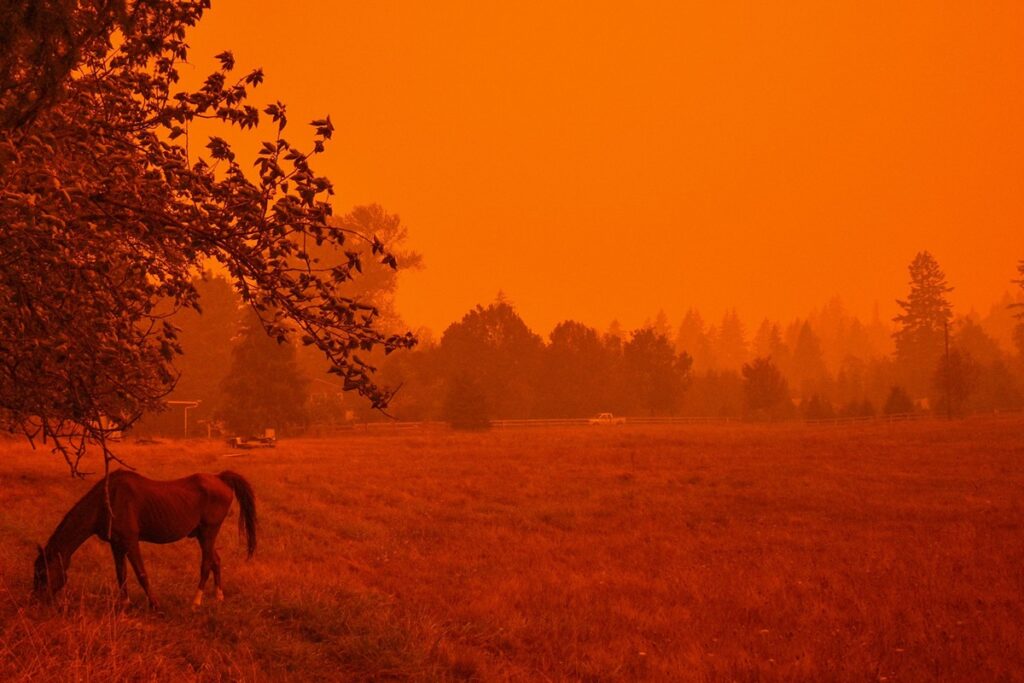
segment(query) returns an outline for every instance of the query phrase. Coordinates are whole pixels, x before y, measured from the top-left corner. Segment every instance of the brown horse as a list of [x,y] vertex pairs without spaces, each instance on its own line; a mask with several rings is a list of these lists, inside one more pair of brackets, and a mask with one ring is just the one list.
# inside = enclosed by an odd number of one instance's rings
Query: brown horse
[[223,600],[220,558],[214,547],[217,535],[230,507],[234,493],[240,504],[239,531],[246,536],[248,556],[252,558],[256,545],[256,515],[253,489],[241,475],[227,470],[216,475],[202,473],[171,481],[155,481],[125,470],[116,470],[109,475],[109,509],[107,504],[106,479],[100,481],[67,513],[37,557],[34,568],[34,595],[51,600],[64,585],[71,556],[93,534],[111,545],[121,602],[128,602],[125,557],[129,561],[153,609],[159,609],[157,600],[153,597],[139,548],[139,541],[164,544],[177,541],[187,536],[198,540],[202,554],[199,585],[192,607],[197,609],[202,602],[203,590],[212,569],[214,575],[217,600]]

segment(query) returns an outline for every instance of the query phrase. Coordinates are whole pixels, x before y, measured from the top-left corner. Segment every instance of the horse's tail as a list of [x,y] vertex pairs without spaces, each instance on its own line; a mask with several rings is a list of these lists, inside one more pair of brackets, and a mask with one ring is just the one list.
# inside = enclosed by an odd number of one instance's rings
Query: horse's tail
[[239,521],[239,534],[246,537],[248,557],[252,557],[256,548],[256,528],[257,524],[254,492],[248,481],[239,474],[232,471],[224,471],[218,474],[219,478],[232,489],[239,503],[240,508]]

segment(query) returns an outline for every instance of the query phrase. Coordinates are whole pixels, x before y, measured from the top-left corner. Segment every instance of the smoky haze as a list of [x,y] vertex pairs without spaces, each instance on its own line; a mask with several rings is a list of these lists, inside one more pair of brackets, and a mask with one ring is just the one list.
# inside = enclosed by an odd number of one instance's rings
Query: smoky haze
[[[717,3],[652,3],[640,9],[618,5],[578,7],[548,3],[496,10],[470,5],[383,6],[309,1],[297,9],[259,0],[251,3],[217,3],[190,38],[196,74],[205,74],[209,56],[230,46],[241,64],[263,65],[270,84],[298,122],[331,113],[338,132],[320,167],[335,181],[341,207],[379,201],[410,225],[411,246],[425,255],[428,268],[405,277],[398,308],[410,324],[440,330],[472,306],[505,290],[531,326],[547,332],[568,315],[603,328],[614,317],[633,327],[663,308],[675,320],[695,305],[716,318],[734,306],[750,327],[763,316],[789,320],[839,294],[854,313],[868,319],[877,303],[885,320],[897,313],[892,294],[906,288],[906,265],[922,248],[933,252],[956,287],[949,297],[957,310],[985,309],[1008,289],[1019,252],[1024,145],[1019,67],[1024,57],[1024,6],[1007,1],[978,7],[897,7],[881,2],[835,7],[807,1],[763,8]],[[295,36],[294,40],[267,42],[267,35]]]

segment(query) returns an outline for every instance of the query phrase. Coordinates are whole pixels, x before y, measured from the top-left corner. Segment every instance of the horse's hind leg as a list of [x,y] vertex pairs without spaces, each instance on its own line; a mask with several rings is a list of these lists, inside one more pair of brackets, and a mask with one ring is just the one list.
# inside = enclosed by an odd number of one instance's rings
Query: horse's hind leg
[[216,598],[219,602],[224,600],[224,595],[221,583],[221,563],[219,553],[214,549],[212,550],[213,558],[213,569],[216,592]]
[[137,540],[128,544],[127,549],[127,557],[133,568],[137,578],[145,593],[153,610],[159,611],[159,606],[158,602],[152,595],[148,579],[140,552],[138,541]]
[[214,574],[218,600],[222,599],[223,595],[220,589],[220,574],[219,559],[214,548],[215,539],[219,529],[219,525],[215,526],[202,526],[198,531],[197,535],[201,551],[200,579],[197,591],[193,601],[193,609],[198,609],[201,605],[206,583],[212,570]]

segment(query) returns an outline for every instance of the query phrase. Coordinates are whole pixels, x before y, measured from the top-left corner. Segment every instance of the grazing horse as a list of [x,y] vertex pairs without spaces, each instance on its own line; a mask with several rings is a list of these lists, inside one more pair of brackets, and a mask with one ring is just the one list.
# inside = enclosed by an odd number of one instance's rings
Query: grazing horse
[[[126,556],[153,609],[160,609],[151,591],[139,547],[139,541],[164,544],[177,541],[187,536],[197,539],[202,553],[199,586],[193,601],[194,610],[201,605],[204,588],[211,570],[214,575],[217,600],[223,600],[220,558],[214,547],[217,535],[230,507],[233,496],[238,498],[240,507],[239,532],[246,536],[248,556],[252,558],[256,545],[256,515],[253,489],[241,475],[227,470],[217,475],[201,473],[170,481],[152,480],[130,471],[116,470],[95,485],[67,513],[38,555],[34,567],[34,593],[37,598],[51,599],[64,585],[71,556],[88,538],[95,535],[111,546],[118,583],[120,601],[126,603],[128,598],[125,562]],[[109,507],[106,492],[109,482]]]

